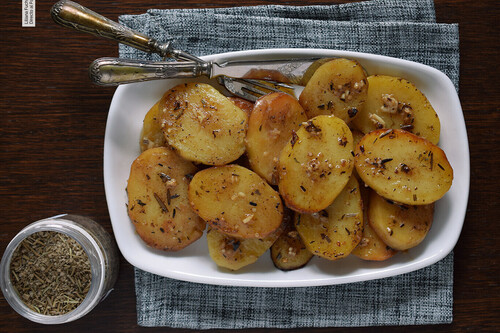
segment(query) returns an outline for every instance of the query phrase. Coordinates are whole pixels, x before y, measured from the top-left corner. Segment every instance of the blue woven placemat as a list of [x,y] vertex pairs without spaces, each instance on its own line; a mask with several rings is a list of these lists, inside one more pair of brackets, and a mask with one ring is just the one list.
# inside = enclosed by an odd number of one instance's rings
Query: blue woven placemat
[[[458,25],[435,23],[434,2],[427,0],[374,0],[340,5],[294,7],[284,6],[264,6],[210,9],[150,10],[145,14],[120,16],[120,22],[163,41],[174,40],[176,47],[197,55],[203,55],[237,50],[290,47],[339,49],[381,54],[416,61],[436,68],[448,75],[458,89],[459,67]],[[161,326],[198,329],[222,328],[227,329],[260,327],[279,328],[434,324],[451,322],[453,301],[453,252],[445,258],[432,266],[414,272],[386,279],[342,285],[300,288],[271,288],[227,287],[190,283],[158,276],[136,269],[135,276],[138,324],[142,326]],[[149,55],[126,46],[119,46],[120,57],[142,59],[160,59],[155,55]]]

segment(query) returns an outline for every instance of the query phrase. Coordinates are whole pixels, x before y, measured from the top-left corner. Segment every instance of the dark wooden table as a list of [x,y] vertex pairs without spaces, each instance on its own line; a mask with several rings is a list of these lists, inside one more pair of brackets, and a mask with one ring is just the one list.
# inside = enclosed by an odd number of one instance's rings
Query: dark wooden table
[[[117,55],[117,46],[113,43],[69,30],[54,24],[48,12],[55,1],[36,0],[36,28],[21,28],[21,1],[3,1],[1,5],[0,36],[1,67],[0,76],[0,248],[2,253],[9,242],[21,228],[33,221],[64,212],[91,216],[112,233],[104,192],[102,163],[103,143],[107,113],[114,89],[93,86],[88,80],[87,67],[96,57]],[[499,162],[500,94],[497,81],[499,77],[499,30],[500,6],[496,0],[469,1],[461,0],[436,0],[437,21],[444,23],[459,23],[461,56],[460,94],[469,136],[471,156],[471,191],[464,228],[455,250],[454,297],[454,322],[450,325],[378,328],[384,331],[415,331],[464,332],[495,331],[500,327],[499,248],[500,239],[497,227],[499,200]],[[13,311],[2,296],[0,300],[0,332],[31,332],[40,331],[63,332],[183,332],[188,330],[140,328],[136,323],[133,267],[122,258],[119,279],[113,293],[86,317],[66,325],[46,327],[26,320]],[[300,1],[214,0],[209,3],[197,0],[172,1],[168,2],[130,0],[126,1],[85,1],[81,3],[115,20],[121,14],[139,14],[149,8],[216,7],[278,3],[295,5],[332,3],[328,1]],[[371,331],[370,327],[353,329],[298,329],[291,332]],[[279,331],[275,330],[245,330],[249,331]]]

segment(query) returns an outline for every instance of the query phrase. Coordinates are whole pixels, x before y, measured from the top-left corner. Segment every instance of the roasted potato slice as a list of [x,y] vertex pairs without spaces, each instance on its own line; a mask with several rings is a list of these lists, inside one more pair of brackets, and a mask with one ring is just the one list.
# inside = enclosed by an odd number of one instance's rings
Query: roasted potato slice
[[353,138],[350,130],[340,118],[323,115],[314,118],[306,122],[293,134],[291,139],[283,149],[280,155],[278,169],[279,177],[278,184],[280,193],[288,207],[299,212],[317,212],[329,206],[344,187],[348,181],[353,169]]
[[356,147],[355,154],[355,165],[358,174],[365,183],[383,197],[398,202],[411,205],[423,205],[432,203],[441,198],[451,186],[453,178],[453,170],[446,157],[445,153],[437,146],[422,138],[403,130],[393,129],[387,130],[383,129],[371,132],[363,137]]
[[247,116],[243,111],[213,87],[203,83],[186,83],[174,87],[165,94],[160,105],[159,122],[168,143],[176,149],[181,156],[188,160],[209,165],[223,165],[238,159],[245,151],[244,139],[246,134]]
[[128,213],[140,237],[150,246],[163,250],[177,251],[191,244],[202,236],[206,223],[196,215],[190,206],[187,193],[189,180],[196,171],[196,167],[192,163],[181,158],[170,148],[161,147],[147,149],[132,164],[127,186],[128,200]]
[[222,233],[216,229],[209,227],[207,234],[207,239],[209,254],[213,261],[220,267],[224,267],[232,270],[236,270],[253,263],[267,251],[280,235],[285,227],[281,226],[280,227],[264,238],[239,239]]
[[382,241],[392,248],[398,250],[406,250],[416,246],[423,241],[431,227],[433,218],[434,208],[434,204],[415,206],[401,205],[384,199],[373,191],[370,196],[370,203],[368,213],[368,220],[375,233],[382,239]]
[[248,127],[246,139],[246,147],[251,169],[264,178],[272,185],[277,185],[277,175],[276,171],[280,152],[290,139],[293,131],[297,130],[302,122],[306,121],[307,117],[303,108],[294,97],[284,93],[271,93],[260,98],[255,104],[254,108],[248,121]]
[[437,114],[424,94],[414,85],[410,82],[401,78],[383,75],[373,75],[368,77],[368,92],[365,105],[359,109],[359,114],[353,121],[354,125],[364,133],[368,133],[376,129],[386,128],[403,129],[428,140],[434,144],[438,144],[440,133],[440,121]]
[[193,178],[189,186],[189,198],[191,205],[198,215],[206,221],[214,228],[228,235],[239,238],[264,238],[279,227],[283,218],[283,206],[278,193],[257,174],[250,170],[238,165],[226,165],[228,166],[213,167],[198,172]]
[[365,71],[357,61],[342,58],[338,58],[327,62],[320,66],[314,73],[309,80],[299,98],[300,103],[304,108],[309,118],[321,115],[328,115],[332,114],[340,118],[347,123],[351,121],[356,115],[365,102],[367,93],[367,79]]
[[325,209],[317,213],[311,214],[296,214],[295,226],[307,249],[315,255],[331,260],[336,260],[347,256],[358,244],[362,238],[363,230],[363,213],[361,196],[360,195],[359,184],[355,177],[351,177],[348,183],[332,204]]
[[142,152],[148,149],[158,147],[163,147],[167,145],[165,137],[161,128],[157,120],[159,111],[159,106],[162,100],[159,100],[147,113],[143,121],[143,126],[141,131],[140,140],[140,148]]
[[295,270],[304,267],[309,262],[313,255],[305,246],[296,229],[294,223],[294,212],[286,208],[285,212],[285,216],[283,224],[286,228],[283,232],[271,247],[271,258],[275,266],[279,269],[285,271]]

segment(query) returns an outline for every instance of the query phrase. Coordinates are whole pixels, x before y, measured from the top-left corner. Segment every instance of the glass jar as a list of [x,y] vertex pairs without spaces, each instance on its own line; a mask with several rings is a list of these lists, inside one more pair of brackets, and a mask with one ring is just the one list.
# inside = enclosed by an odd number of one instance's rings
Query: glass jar
[[[111,292],[118,276],[119,266],[118,250],[114,241],[104,228],[94,221],[83,216],[63,214],[35,222],[22,229],[9,243],[3,255],[0,265],[0,287],[6,300],[17,313],[34,322],[45,324],[61,324],[79,319],[88,313]],[[44,315],[30,309],[19,296],[12,283],[10,271],[12,257],[20,243],[30,235],[44,231],[50,231],[62,233],[76,240],[83,248],[89,258],[91,273],[91,283],[87,295],[77,308],[61,315]]]

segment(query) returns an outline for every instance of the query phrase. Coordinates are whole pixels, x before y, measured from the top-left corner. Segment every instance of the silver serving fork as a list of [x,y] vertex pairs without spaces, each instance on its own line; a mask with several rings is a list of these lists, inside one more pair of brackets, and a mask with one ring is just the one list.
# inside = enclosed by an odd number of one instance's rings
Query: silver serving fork
[[[55,22],[61,25],[119,42],[147,52],[158,54],[165,59],[171,57],[181,62],[154,62],[129,60],[114,58],[100,58],[93,62],[89,68],[89,74],[92,81],[100,85],[111,85],[167,78],[190,78],[202,76],[217,77],[219,83],[225,87],[231,94],[253,101],[264,94],[274,91],[283,91],[293,95],[298,98],[303,87],[264,80],[253,80],[238,78],[245,74],[240,70],[248,70],[252,65],[256,66],[257,62],[243,62],[239,65],[232,64],[225,67],[212,62],[208,62],[181,50],[175,50],[170,42],[163,43],[111,20],[77,3],[67,0],[61,0],[52,7],[51,15]],[[260,62],[263,68],[274,68],[278,66],[294,66],[293,61],[286,60]],[[295,59],[295,65],[301,66],[300,73],[317,59]],[[228,67],[231,71],[231,77],[224,74]],[[286,72],[294,72],[288,68]],[[297,81],[292,76],[292,82]]]

